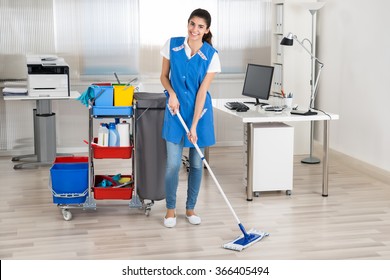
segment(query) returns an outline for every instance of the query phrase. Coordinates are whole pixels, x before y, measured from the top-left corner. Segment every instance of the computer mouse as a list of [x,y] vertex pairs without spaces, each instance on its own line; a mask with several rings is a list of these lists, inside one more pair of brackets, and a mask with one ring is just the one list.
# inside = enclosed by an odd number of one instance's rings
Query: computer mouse
[[239,112],[244,112],[248,111],[249,108],[244,108],[246,107],[242,108],[237,108],[236,111]]

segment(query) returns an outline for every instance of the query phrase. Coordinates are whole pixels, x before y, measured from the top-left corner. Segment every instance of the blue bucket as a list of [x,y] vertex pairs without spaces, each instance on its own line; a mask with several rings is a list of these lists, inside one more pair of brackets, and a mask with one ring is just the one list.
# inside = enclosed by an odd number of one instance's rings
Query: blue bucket
[[113,88],[112,86],[99,86],[94,89],[95,98],[96,97],[94,105],[99,107],[102,106],[113,106],[114,95]]
[[88,163],[63,163],[59,164],[55,164],[50,168],[51,181],[53,197],[53,202],[57,204],[77,204],[84,203],[86,199],[88,192]]

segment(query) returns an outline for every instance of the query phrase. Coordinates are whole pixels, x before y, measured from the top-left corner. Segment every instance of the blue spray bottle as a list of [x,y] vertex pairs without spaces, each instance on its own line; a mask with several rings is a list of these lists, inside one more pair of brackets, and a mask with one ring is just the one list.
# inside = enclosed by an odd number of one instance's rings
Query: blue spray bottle
[[116,128],[116,124],[114,123],[110,123],[109,126],[109,130],[108,128],[109,134],[109,146],[119,146],[119,134]]

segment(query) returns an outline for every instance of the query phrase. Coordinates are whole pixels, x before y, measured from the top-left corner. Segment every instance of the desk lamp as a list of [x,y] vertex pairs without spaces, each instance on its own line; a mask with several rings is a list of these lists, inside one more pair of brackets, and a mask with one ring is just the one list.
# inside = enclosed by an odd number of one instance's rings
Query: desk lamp
[[319,69],[313,85],[314,69],[314,67],[312,67],[311,76],[312,78],[310,82],[311,82],[311,98],[310,102],[309,109],[308,111],[301,113],[304,114],[309,114],[313,115],[318,113],[309,110],[314,107],[314,103],[316,95],[318,83],[321,72],[322,69],[324,65],[318,58],[314,56],[313,52],[312,52],[305,47],[303,43],[306,41],[312,46],[312,43],[306,38],[301,41],[300,42],[296,35],[294,35],[290,32],[287,36],[283,38],[280,44],[283,45],[288,46],[292,46],[294,40],[298,42],[305,50],[311,57],[312,60],[318,63],[319,67]]
[[[312,16],[312,41],[306,38],[301,41],[294,35],[290,32],[286,37],[285,36],[279,44],[287,46],[292,46],[294,40],[298,42],[310,56],[312,61],[311,66],[311,78],[310,82],[311,86],[311,93],[309,109],[308,111],[294,111],[294,114],[310,115],[314,115],[318,113],[310,110],[314,107],[314,103],[317,92],[317,88],[320,75],[322,69],[324,65],[315,55],[315,38],[314,34],[315,26],[315,18],[316,12],[324,6],[326,2],[310,2],[301,4],[308,9]],[[310,156],[300,161],[303,163],[312,164],[320,163],[319,159],[312,156],[313,147],[314,129],[314,123],[315,122],[311,121],[310,146]],[[319,67],[316,79],[315,76],[315,63],[318,63]],[[304,44],[305,41],[310,44],[310,50],[305,47]],[[313,83],[314,79],[316,81]]]

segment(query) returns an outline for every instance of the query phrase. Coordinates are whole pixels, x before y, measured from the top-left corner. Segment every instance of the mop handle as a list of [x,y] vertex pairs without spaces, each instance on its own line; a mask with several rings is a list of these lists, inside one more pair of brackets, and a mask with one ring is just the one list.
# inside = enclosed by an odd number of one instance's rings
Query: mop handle
[[[229,208],[232,213],[238,224],[241,224],[239,219],[230,203],[223,190],[215,176],[209,165],[204,156],[197,143],[193,143],[193,144],[195,148],[202,160],[208,170],[219,190],[221,194]],[[177,112],[177,116],[179,119],[186,132],[189,133],[189,130],[180,113],[181,112]]]
[[131,85],[131,84],[139,78],[136,77],[134,78],[127,83],[123,89],[123,90],[127,90]]
[[120,83],[120,81],[115,71],[114,74],[114,75],[118,83],[119,85]]

